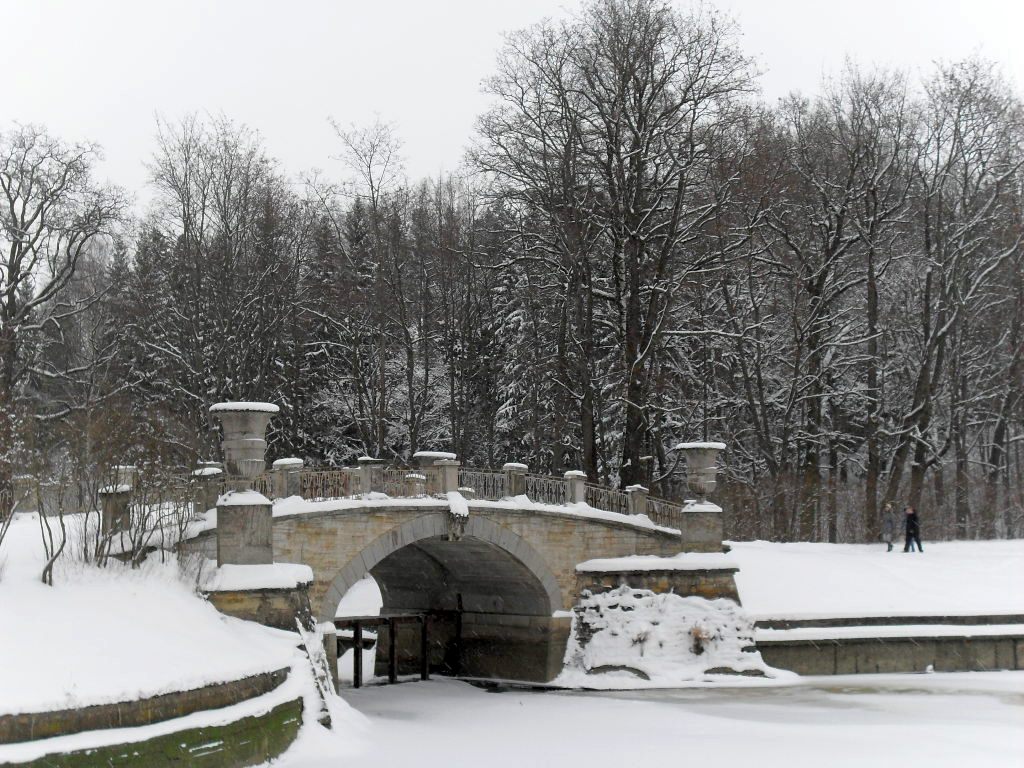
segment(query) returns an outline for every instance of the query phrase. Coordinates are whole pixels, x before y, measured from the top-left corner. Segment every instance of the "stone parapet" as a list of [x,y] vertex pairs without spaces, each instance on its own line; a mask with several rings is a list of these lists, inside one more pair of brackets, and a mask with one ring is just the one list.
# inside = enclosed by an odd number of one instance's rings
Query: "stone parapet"
[[694,596],[709,599],[725,598],[741,603],[735,580],[736,568],[719,569],[663,570],[640,570],[592,571],[577,573],[577,594],[606,592],[624,585],[639,589],[646,589],[656,593],[673,593],[683,597]]
[[267,626],[295,632],[297,619],[307,627],[312,613],[310,607],[309,585],[303,584],[292,588],[270,589],[223,590],[208,593],[206,597],[221,613],[238,618],[253,621]]

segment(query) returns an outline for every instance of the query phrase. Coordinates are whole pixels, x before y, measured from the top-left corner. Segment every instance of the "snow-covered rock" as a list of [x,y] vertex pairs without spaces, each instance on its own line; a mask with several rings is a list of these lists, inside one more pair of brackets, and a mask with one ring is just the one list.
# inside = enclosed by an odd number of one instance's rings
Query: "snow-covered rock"
[[659,594],[625,585],[611,591],[584,597],[574,611],[573,628],[566,654],[566,668],[555,683],[571,686],[594,687],[664,687],[685,683],[721,681],[723,675],[769,678],[791,674],[768,667],[754,648],[754,624],[739,605],[730,600]]

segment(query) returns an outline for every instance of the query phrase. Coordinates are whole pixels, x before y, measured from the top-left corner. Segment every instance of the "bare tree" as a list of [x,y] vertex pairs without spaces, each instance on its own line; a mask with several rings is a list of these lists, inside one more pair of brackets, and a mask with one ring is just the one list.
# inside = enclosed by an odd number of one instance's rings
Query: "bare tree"
[[[66,144],[37,126],[21,125],[0,132],[0,321],[0,489],[10,487],[10,452],[16,443],[16,413],[24,379],[34,370],[33,339],[49,324],[81,311],[95,300],[95,296],[77,296],[64,300],[63,293],[85,254],[101,238],[108,235],[125,210],[125,197],[118,189],[97,185],[91,176],[100,151],[91,143]],[[40,369],[39,376],[51,375],[51,371]]]

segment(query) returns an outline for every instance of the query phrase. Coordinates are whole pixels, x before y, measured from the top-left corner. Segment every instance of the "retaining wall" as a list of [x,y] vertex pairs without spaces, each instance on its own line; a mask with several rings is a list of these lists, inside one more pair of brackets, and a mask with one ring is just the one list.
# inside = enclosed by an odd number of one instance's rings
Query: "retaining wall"
[[982,636],[903,637],[809,640],[758,641],[757,648],[768,665],[806,675],[838,675],[872,673],[902,673],[925,672],[929,666],[940,672],[969,671],[1018,670],[1024,668],[1024,635],[986,635]]

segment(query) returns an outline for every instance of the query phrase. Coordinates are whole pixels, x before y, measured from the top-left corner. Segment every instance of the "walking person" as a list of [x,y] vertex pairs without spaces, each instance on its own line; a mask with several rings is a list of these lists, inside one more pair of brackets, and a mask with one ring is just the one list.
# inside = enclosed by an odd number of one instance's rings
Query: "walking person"
[[916,543],[919,552],[923,552],[920,539],[920,522],[917,514],[915,510],[912,506],[908,505],[905,509],[904,528],[906,537],[904,552],[909,552],[913,551],[913,544]]
[[893,543],[897,533],[898,525],[898,519],[892,503],[886,503],[883,512],[881,538],[887,545],[887,552],[893,551]]

